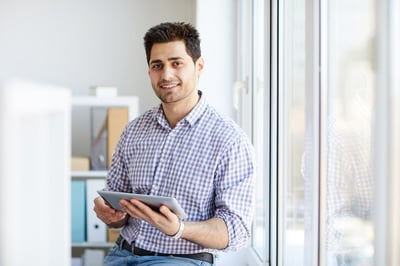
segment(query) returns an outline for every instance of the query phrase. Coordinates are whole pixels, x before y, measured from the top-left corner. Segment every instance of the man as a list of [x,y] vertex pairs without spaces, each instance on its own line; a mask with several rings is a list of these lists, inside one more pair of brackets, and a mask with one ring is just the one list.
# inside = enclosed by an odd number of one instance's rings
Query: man
[[161,206],[157,212],[136,199],[119,201],[124,212],[117,211],[108,206],[101,197],[96,198],[94,210],[99,218],[111,227],[123,227],[120,238],[105,259],[105,265],[214,265],[214,256],[218,250],[236,250],[244,246],[249,238],[254,204],[254,176],[255,166],[253,149],[246,136],[235,123],[217,113],[206,101],[198,87],[198,81],[205,63],[201,55],[199,34],[193,26],[183,23],[163,23],[150,29],[144,37],[150,80],[155,93],[161,101],[161,105],[145,113],[128,124],[124,130],[115,151],[107,178],[107,190],[175,197],[189,216],[186,220],[180,220],[167,206]]

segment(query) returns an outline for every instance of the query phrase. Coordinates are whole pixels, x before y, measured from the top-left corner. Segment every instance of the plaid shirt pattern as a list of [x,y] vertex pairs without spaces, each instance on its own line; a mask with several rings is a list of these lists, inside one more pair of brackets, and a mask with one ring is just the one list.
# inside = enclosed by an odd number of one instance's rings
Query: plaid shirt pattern
[[[244,246],[249,238],[254,206],[254,186],[255,164],[254,151],[246,135],[234,122],[220,115],[210,106],[205,101],[202,95],[200,101],[192,111],[173,128],[170,127],[160,106],[148,111],[138,118],[130,122],[124,130],[114,153],[111,166],[107,178],[107,190],[166,196],[172,196],[176,198],[188,215],[187,221],[202,221],[215,217],[223,218],[228,228],[229,236],[229,245],[227,250],[235,250]],[[121,234],[126,240],[141,248],[155,252],[173,254],[186,254],[202,252],[216,253],[216,250],[206,248],[184,239],[174,239],[166,235],[147,223],[130,217]]]

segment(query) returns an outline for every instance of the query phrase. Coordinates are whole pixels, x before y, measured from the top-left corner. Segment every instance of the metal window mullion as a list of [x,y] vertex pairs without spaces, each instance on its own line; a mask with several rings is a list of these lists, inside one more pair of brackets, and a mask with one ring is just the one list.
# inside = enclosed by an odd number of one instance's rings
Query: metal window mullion
[[390,101],[389,122],[391,127],[390,134],[390,150],[389,154],[390,161],[389,165],[390,177],[391,196],[389,200],[391,205],[390,229],[389,256],[389,265],[400,265],[400,255],[398,251],[400,244],[400,230],[399,226],[400,222],[400,208],[399,204],[400,200],[400,163],[399,165],[400,158],[400,76],[397,71],[400,69],[400,2],[399,0],[390,0],[389,30],[390,44],[389,50],[390,52],[390,75],[389,97]]
[[329,57],[329,41],[328,37],[329,31],[328,16],[329,4],[328,0],[315,0],[317,7],[319,19],[319,28],[317,29],[319,34],[318,38],[319,40],[319,83],[319,197],[318,204],[319,214],[318,221],[319,219],[318,238],[318,265],[325,265],[327,260],[326,251],[326,241],[327,233],[326,226],[327,222],[326,219],[327,215],[326,210],[327,204],[327,168],[328,160],[327,162],[328,144],[328,113],[329,77],[328,73],[329,69],[328,67]]
[[278,0],[271,0],[271,43],[270,41],[271,49],[270,96],[270,173],[270,231],[270,242],[269,247],[270,259],[269,263],[273,266],[277,266],[281,256],[277,253],[280,249],[278,245],[280,235],[279,230],[281,230],[279,226],[279,208],[278,206],[280,193],[278,191],[278,108],[278,83],[279,67],[278,50],[279,44],[278,37],[279,25],[278,18],[279,20],[278,11]]
[[[270,153],[271,147],[271,100],[270,96],[271,88],[271,42],[272,37],[271,16],[271,5],[264,3],[264,15],[266,18],[264,21],[264,29],[266,33],[264,35],[264,47],[265,51],[264,56],[264,92],[265,90],[264,99],[264,116],[267,120],[264,124],[263,132],[267,134],[267,139],[265,142],[263,150],[265,160],[268,162],[266,168],[264,168],[264,174],[266,179],[264,185],[263,183],[264,191],[268,191],[268,210],[271,210],[270,194],[271,184],[271,177],[266,169],[271,169]],[[265,238],[267,243],[266,246],[267,250],[270,250],[270,242],[266,240],[270,238],[270,230],[268,230],[270,227],[271,216],[270,211],[266,211],[264,216],[265,222]],[[267,262],[270,262],[271,254],[267,252]],[[270,86],[266,86],[267,83]]]
[[389,201],[389,187],[388,154],[389,148],[388,131],[389,125],[387,119],[389,112],[389,105],[388,90],[389,92],[388,72],[390,68],[388,64],[389,60],[389,53],[388,48],[389,40],[387,27],[388,29],[389,0],[384,0],[376,4],[376,15],[377,27],[376,38],[377,42],[376,59],[376,88],[380,89],[376,91],[375,98],[375,106],[376,110],[374,120],[375,124],[374,145],[374,181],[375,185],[374,196],[374,228],[375,232],[374,255],[375,265],[388,265],[388,239],[390,238],[388,228],[390,215],[387,209]]
[[398,252],[400,245],[400,230],[398,226],[400,222],[400,212],[399,208],[400,194],[400,167],[398,163],[400,156],[400,143],[399,139],[400,131],[400,79],[397,72],[400,66],[400,54],[399,47],[400,43],[399,26],[400,20],[398,15],[400,11],[400,4],[398,0],[387,0],[383,1],[376,1],[377,33],[376,67],[377,71],[375,102],[376,111],[375,124],[374,153],[375,199],[374,204],[375,215],[374,219],[375,223],[375,264],[393,266],[400,264],[400,256]]
[[311,225],[310,231],[306,231],[307,237],[305,252],[305,265],[325,265],[325,256],[322,243],[325,243],[325,225],[326,179],[326,147],[327,87],[327,56],[326,19],[327,11],[325,2],[318,0],[306,1],[306,100],[306,137],[308,140],[306,144],[311,146],[308,149],[310,153],[309,159],[310,169],[309,177],[311,181],[310,197],[311,201],[309,203],[312,210]]

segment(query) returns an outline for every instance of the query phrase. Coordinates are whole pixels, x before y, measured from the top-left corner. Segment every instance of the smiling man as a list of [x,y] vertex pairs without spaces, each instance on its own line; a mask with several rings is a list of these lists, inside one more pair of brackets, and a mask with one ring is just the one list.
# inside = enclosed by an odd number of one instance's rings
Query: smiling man
[[177,41],[178,40],[165,43],[154,43],[151,50],[151,55],[149,63],[149,74],[154,91],[162,103],[163,109],[168,121],[172,127],[187,114],[197,103],[200,97],[198,93],[198,80],[204,64],[203,58],[193,59],[186,51],[185,43],[181,40]]
[[175,197],[189,216],[183,221],[165,205],[156,210],[135,199],[119,201],[123,211],[114,210],[100,197],[96,198],[94,210],[99,218],[111,227],[123,227],[120,237],[105,259],[105,266],[122,265],[214,265],[216,253],[220,250],[236,250],[244,246],[250,237],[250,230],[254,205],[254,180],[255,162],[253,148],[243,131],[231,120],[221,115],[207,103],[205,97],[198,87],[198,82],[204,66],[204,61],[201,55],[199,34],[192,25],[184,23],[162,23],[150,29],[144,37],[149,75],[154,92],[161,101],[160,105],[148,111],[128,124],[124,130],[117,145],[107,177],[107,189],[111,191],[130,192],[144,194]]

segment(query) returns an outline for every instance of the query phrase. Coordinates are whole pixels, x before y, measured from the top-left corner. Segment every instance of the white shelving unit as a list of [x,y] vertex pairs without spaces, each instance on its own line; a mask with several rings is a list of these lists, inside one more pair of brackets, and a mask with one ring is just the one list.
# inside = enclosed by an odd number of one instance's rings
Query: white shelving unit
[[[135,96],[124,96],[108,97],[86,96],[73,96],[71,99],[71,103],[72,107],[127,107],[128,111],[129,121],[133,119],[139,115],[139,98]],[[76,256],[82,253],[85,249],[90,248],[90,249],[97,248],[106,250],[110,248],[114,243],[104,242],[85,242],[81,243],[71,243],[72,252],[72,256]],[[71,171],[71,180],[82,180],[101,179],[105,179],[108,171],[96,171]]]
[[101,242],[89,243],[86,242],[82,243],[73,243],[72,246],[74,248],[108,248],[112,247],[115,243],[105,242]]
[[91,179],[101,179],[106,177],[107,173],[107,171],[72,171],[71,174],[71,179],[75,180],[84,179],[84,180]]
[[[71,245],[72,251],[72,255],[81,254],[86,249],[102,249],[107,250],[114,245],[114,243],[108,242],[84,242],[74,243],[74,241]],[[107,171],[72,171],[71,174],[71,180],[82,180],[101,179],[105,179],[107,174]]]

